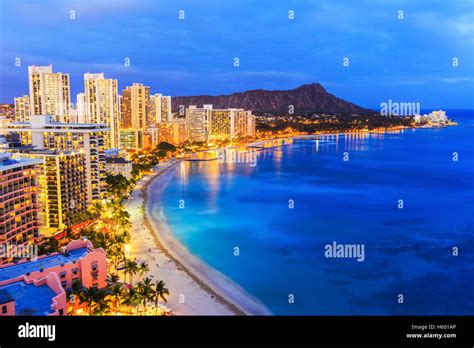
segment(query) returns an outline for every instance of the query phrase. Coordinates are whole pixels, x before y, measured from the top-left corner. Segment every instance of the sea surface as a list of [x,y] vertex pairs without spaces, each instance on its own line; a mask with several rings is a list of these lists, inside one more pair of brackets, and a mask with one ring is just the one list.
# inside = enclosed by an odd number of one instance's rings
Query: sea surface
[[[307,140],[257,153],[256,165],[208,162],[183,162],[162,194],[163,211],[173,234],[195,255],[233,280],[263,303],[275,314],[292,315],[419,315],[474,314],[474,112],[464,110],[452,110],[447,113],[459,123],[457,127],[409,130],[394,134],[357,135],[333,137],[326,141]],[[356,244],[364,247],[364,260],[358,262],[356,258],[329,258],[325,256],[326,244]]]

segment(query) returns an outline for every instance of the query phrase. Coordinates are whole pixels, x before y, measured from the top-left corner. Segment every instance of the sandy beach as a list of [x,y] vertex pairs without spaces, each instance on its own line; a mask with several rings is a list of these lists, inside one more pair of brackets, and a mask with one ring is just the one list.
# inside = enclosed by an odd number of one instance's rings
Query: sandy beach
[[158,199],[161,192],[172,177],[180,162],[175,159],[159,165],[157,173],[147,175],[138,182],[127,204],[127,209],[131,215],[132,228],[131,235],[131,258],[146,262],[150,268],[148,276],[154,280],[163,280],[170,292],[166,305],[177,315],[245,315],[249,314],[264,315],[272,314],[267,308],[235,283],[219,272],[211,268],[189,252],[186,248],[174,238],[166,223],[162,211],[151,211],[151,200]]

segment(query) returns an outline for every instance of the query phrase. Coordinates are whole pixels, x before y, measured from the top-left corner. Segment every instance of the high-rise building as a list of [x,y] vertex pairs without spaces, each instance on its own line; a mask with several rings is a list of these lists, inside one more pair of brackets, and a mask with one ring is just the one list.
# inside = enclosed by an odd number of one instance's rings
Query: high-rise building
[[52,115],[55,121],[64,122],[69,122],[70,91],[69,74],[57,73],[52,73],[52,65],[47,66],[28,66],[29,86],[30,115]]
[[25,95],[21,97],[14,98],[14,120],[18,122],[28,122],[30,113],[29,96]]
[[105,124],[111,129],[106,138],[106,148],[115,148],[119,147],[119,115],[118,82],[114,79],[105,79],[103,73],[88,73],[84,74],[85,106],[86,123],[100,123]]
[[125,129],[140,130],[146,133],[146,128],[148,124],[149,104],[150,88],[139,83],[135,83],[131,86],[126,87],[122,94],[122,128]]
[[77,117],[76,122],[79,123],[87,123],[86,120],[86,100],[85,93],[80,93],[76,95],[76,107]]
[[[121,115],[120,146],[126,148],[130,148],[136,150],[142,150],[144,145],[143,139],[147,132],[147,128],[149,124],[150,110],[150,88],[139,83],[135,83],[131,86],[129,86],[122,92]],[[129,140],[125,138],[127,134],[133,135],[133,139]]]
[[251,111],[247,111],[243,109],[238,109],[230,108],[228,109],[212,109],[210,114],[209,125],[209,137],[212,139],[227,139],[242,136],[251,136],[255,135],[255,121],[254,117],[251,113]]
[[50,236],[57,232],[73,225],[80,214],[85,212],[87,207],[87,189],[85,165],[85,157],[83,152],[77,151],[28,150],[27,152],[15,154],[15,157],[24,158],[33,158],[42,160],[42,164],[37,172],[37,176],[40,189],[39,192],[39,199],[42,204],[41,223],[42,221],[41,235]]
[[155,94],[150,96],[149,122],[152,123],[170,122],[173,121],[171,106],[171,96],[164,96],[161,94]]
[[207,142],[209,135],[209,121],[212,108],[212,105],[204,105],[203,108],[198,108],[194,105],[190,105],[186,110],[185,114],[186,124],[186,128],[187,140],[191,142]]
[[158,137],[160,142],[167,142],[174,145],[180,145],[186,141],[186,124],[183,122],[173,121],[175,122],[163,122],[158,124]]
[[40,220],[39,215],[40,207],[38,201],[38,186],[36,177],[41,160],[24,158],[20,159],[13,159],[10,154],[4,153],[0,155],[0,244],[6,246],[7,248],[31,242],[39,236]]
[[83,152],[85,161],[85,166],[87,189],[87,201],[89,205],[95,200],[102,199],[105,188],[105,141],[106,133],[110,130],[106,125],[100,124],[80,124],[54,122],[51,115],[36,115],[30,117],[30,123],[25,123],[13,122],[8,124],[6,129],[0,129],[19,134],[22,145],[32,145],[35,149],[42,150],[46,149],[63,151],[68,150]]

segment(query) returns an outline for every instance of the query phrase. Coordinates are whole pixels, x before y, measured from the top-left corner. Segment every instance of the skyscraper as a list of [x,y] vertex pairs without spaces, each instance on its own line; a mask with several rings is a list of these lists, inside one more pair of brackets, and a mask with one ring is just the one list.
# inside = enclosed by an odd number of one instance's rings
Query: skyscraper
[[70,91],[69,78],[69,74],[57,73],[52,73],[52,65],[47,66],[28,66],[29,86],[30,115],[52,115],[55,121],[64,122],[69,122]]
[[155,94],[150,96],[150,101],[149,122],[152,123],[169,122],[173,121],[171,106],[171,96],[164,96],[161,94]]
[[186,126],[187,140],[191,142],[205,142],[208,140],[209,132],[209,121],[212,108],[212,105],[206,105],[202,108],[198,108],[194,105],[190,105],[186,110],[185,114],[186,116]]
[[111,129],[105,140],[106,148],[115,148],[119,147],[119,110],[118,87],[117,80],[104,78],[104,74],[102,73],[91,74],[87,72],[84,76],[84,94],[86,123],[100,123],[105,124]]
[[[136,139],[142,139],[146,134],[149,122],[150,102],[150,88],[139,83],[135,83],[131,86],[128,86],[122,93],[121,118],[121,133],[120,138],[124,140],[125,134],[132,132],[136,134]],[[135,148],[135,150],[141,150],[143,147],[143,141],[137,141],[139,148]],[[125,144],[120,146],[127,147]]]

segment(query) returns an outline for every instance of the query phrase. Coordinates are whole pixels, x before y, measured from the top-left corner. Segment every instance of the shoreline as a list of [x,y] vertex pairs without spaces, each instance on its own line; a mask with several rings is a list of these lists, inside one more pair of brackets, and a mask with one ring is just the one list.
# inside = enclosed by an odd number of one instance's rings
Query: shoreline
[[[169,271],[169,279],[164,281],[171,292],[169,306],[177,315],[272,315],[271,311],[237,284],[221,273],[211,267],[194,255],[172,235],[169,227],[164,221],[164,214],[160,212],[161,220],[153,216],[150,201],[152,197],[150,193],[151,188],[158,186],[159,190],[154,193],[157,199],[161,199],[161,194],[167,183],[166,179],[170,180],[181,161],[176,160],[172,164],[157,173],[150,174],[141,179],[138,186],[134,190],[135,198],[141,198],[142,202],[139,207],[141,218],[135,221],[135,225],[142,225],[147,235],[152,237],[153,243],[161,254],[161,264],[165,263],[168,268],[171,262],[174,266]],[[151,248],[148,248],[148,253],[143,253],[155,261],[158,254],[150,254]],[[189,301],[189,293],[193,294],[192,303],[188,308],[185,301]],[[164,274],[161,266],[161,270],[157,270],[157,278],[162,279]],[[172,294],[180,291],[177,302]],[[174,286],[169,286],[168,282],[174,282]]]

